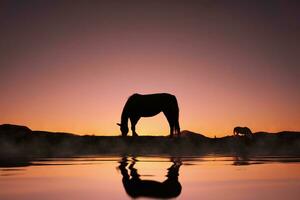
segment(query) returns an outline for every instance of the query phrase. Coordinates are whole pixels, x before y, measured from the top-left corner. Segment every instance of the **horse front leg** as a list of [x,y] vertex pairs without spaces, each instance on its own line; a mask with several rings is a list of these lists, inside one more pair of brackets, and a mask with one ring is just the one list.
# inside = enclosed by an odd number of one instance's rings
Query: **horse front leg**
[[138,136],[138,133],[137,135],[136,131],[135,127],[137,123],[140,118],[141,117],[130,117],[131,125],[132,135],[134,136]]

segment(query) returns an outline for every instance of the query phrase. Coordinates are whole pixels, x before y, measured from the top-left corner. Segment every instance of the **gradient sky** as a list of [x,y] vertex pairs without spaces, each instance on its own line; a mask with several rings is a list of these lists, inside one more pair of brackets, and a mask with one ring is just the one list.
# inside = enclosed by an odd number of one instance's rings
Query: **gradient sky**
[[[129,96],[134,93],[149,93],[168,92],[177,96],[180,108],[180,121],[182,129],[186,129],[210,136],[220,136],[231,134],[234,126],[248,126],[254,131],[300,130],[300,39],[300,4],[296,1],[218,1],[214,0],[196,1],[104,1],[83,1],[1,1],[0,6],[0,123],[9,123],[26,125],[35,130],[42,130],[72,132],[80,134],[119,135],[119,129],[115,123],[119,122],[123,106]],[[157,134],[168,135],[168,124],[165,117],[161,114],[151,118],[142,118],[137,125],[137,132],[142,135]]]

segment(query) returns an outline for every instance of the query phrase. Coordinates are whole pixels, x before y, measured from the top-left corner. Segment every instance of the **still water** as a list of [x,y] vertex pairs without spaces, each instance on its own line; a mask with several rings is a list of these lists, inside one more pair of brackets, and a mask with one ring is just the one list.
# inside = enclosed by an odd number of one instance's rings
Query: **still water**
[[137,198],[142,199],[151,197],[164,198],[191,199],[250,199],[299,199],[300,193],[300,158],[282,157],[264,157],[246,158],[217,156],[171,158],[167,157],[102,157],[94,156],[88,157],[47,159],[7,166],[3,165],[0,168],[0,200],[26,200],[39,199],[48,200],[52,199],[59,200],[74,200],[85,199],[89,200],[110,199],[128,199]]

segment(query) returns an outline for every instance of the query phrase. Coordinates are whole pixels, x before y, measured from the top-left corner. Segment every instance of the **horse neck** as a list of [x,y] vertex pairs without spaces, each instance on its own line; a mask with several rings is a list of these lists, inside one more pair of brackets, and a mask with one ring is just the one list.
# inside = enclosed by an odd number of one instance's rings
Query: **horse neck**
[[128,126],[128,113],[126,109],[126,107],[124,107],[121,117],[121,125],[124,126],[124,124],[127,128]]

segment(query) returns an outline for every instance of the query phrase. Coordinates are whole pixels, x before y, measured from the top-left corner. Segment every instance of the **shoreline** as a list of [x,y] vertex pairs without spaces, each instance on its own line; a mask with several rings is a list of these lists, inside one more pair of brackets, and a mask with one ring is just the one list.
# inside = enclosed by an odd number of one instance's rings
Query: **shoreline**
[[252,138],[248,138],[243,136],[227,136],[220,138],[210,138],[203,135],[187,131],[183,131],[181,136],[171,138],[167,136],[141,136],[135,137],[129,136],[125,137],[119,136],[91,136],[87,135],[83,136],[65,133],[57,133],[41,131],[31,131],[28,127],[22,126],[4,124],[6,125],[0,125],[0,159],[18,158],[59,157],[63,157],[89,155],[117,155],[121,156],[126,155],[158,155],[181,156],[201,156],[210,154],[231,155],[255,155],[274,156],[278,155],[295,156],[300,156],[300,132],[285,131],[277,133],[270,133],[260,132],[254,133]]

